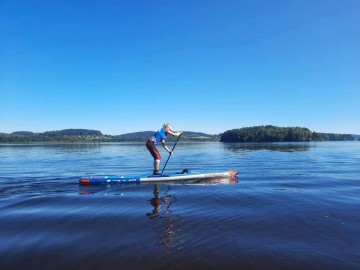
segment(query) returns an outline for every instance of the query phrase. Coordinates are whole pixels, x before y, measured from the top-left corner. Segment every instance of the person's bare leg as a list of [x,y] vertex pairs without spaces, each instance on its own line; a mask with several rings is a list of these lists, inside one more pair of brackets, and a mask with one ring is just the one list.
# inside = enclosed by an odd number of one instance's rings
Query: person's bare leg
[[154,171],[158,171],[159,169],[160,164],[160,160],[155,160],[154,163]]

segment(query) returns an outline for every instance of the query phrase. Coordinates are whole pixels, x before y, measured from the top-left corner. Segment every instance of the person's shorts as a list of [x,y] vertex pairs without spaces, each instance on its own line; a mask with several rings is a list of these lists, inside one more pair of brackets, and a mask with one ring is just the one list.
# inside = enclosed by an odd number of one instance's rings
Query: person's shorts
[[149,139],[146,143],[146,146],[148,150],[151,154],[153,156],[154,160],[160,160],[161,158],[161,156],[153,141]]

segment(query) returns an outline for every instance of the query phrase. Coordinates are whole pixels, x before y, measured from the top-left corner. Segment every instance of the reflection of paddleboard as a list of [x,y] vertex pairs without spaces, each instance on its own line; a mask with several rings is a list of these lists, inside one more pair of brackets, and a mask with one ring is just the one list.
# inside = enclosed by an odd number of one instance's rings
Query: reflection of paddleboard
[[232,170],[222,171],[193,172],[188,170],[184,170],[179,173],[171,173],[158,175],[148,174],[141,175],[119,176],[113,175],[105,176],[107,175],[97,176],[85,176],[79,179],[79,184],[96,184],[111,183],[134,182],[148,182],[171,181],[198,180],[205,179],[223,179],[236,178],[237,172]]

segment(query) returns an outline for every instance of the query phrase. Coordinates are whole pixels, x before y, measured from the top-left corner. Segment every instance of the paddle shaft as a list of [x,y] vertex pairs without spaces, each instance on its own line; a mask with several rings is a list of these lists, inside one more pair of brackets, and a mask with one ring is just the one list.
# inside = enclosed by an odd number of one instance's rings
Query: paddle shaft
[[172,154],[172,153],[174,150],[176,146],[176,145],[180,138],[182,134],[183,133],[181,133],[178,138],[173,147],[170,154],[169,155],[165,164],[162,170],[161,175],[165,169],[166,166]]

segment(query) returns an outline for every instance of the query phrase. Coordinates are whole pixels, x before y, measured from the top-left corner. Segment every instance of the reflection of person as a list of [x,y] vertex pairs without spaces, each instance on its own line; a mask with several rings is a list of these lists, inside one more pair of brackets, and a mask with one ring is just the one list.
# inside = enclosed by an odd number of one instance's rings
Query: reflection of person
[[170,124],[164,124],[162,128],[158,131],[150,138],[146,141],[146,146],[148,150],[154,159],[154,164],[153,162],[154,169],[153,174],[161,174],[159,171],[161,156],[157,148],[156,147],[157,144],[161,142],[165,150],[170,154],[173,152],[165,145],[165,140],[168,134],[170,134],[177,137],[181,135],[181,132],[176,132],[172,131],[172,128]]
[[[154,186],[154,197],[149,200],[151,205],[154,207],[151,213],[147,213],[146,215],[149,219],[154,220],[160,218],[161,227],[165,226],[166,227],[158,231],[159,237],[159,243],[165,245],[169,247],[174,247],[178,244],[174,242],[174,238],[180,231],[180,229],[176,229],[176,223],[178,223],[178,217],[174,217],[170,208],[176,200],[175,196],[167,194],[171,187],[165,192],[166,196],[160,199],[160,187],[157,183]],[[162,214],[160,210],[162,201],[166,205],[166,209]]]
[[161,204],[160,195],[160,188],[158,184],[155,184],[154,187],[154,193],[153,191],[154,196],[151,200],[150,198],[150,203],[154,208],[152,212],[153,213],[149,213],[145,214],[151,219],[155,219],[158,218],[159,215],[158,214],[160,211]]

